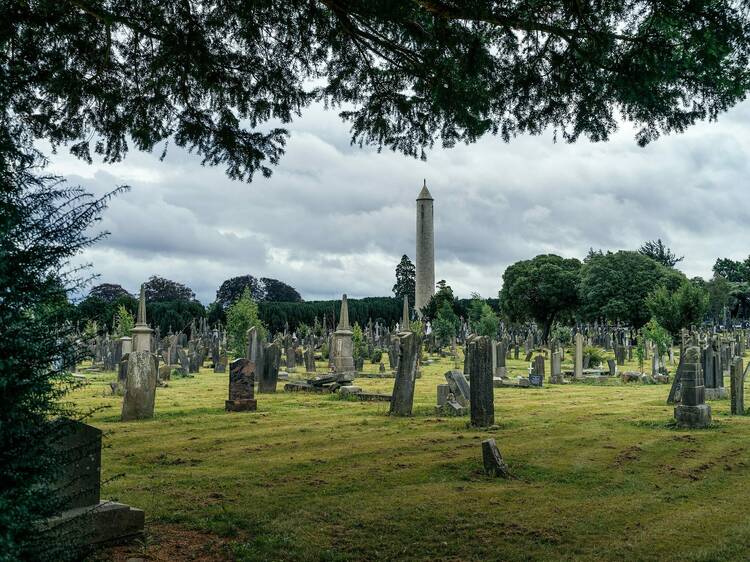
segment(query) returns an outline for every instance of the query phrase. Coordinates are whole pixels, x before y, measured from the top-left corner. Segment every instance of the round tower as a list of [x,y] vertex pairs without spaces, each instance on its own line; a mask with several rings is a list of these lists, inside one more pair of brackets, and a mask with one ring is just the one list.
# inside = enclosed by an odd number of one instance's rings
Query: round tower
[[435,285],[434,250],[433,198],[427,188],[425,179],[423,187],[418,196],[416,202],[417,217],[416,222],[416,280],[415,309],[421,318],[421,308],[427,304],[434,293]]

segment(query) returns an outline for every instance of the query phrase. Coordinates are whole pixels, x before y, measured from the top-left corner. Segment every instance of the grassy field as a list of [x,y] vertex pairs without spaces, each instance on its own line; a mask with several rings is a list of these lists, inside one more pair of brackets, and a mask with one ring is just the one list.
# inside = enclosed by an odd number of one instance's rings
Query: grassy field
[[[750,555],[750,457],[750,417],[730,417],[728,400],[712,402],[715,427],[698,431],[675,430],[670,424],[673,409],[665,404],[668,385],[576,384],[530,389],[495,389],[496,426],[486,430],[469,429],[466,418],[442,418],[435,415],[436,388],[453,363],[447,358],[423,368],[423,377],[417,381],[414,418],[392,419],[387,415],[388,403],[361,403],[328,395],[278,392],[274,395],[258,395],[257,413],[225,413],[228,376],[204,370],[193,378],[178,379],[157,390],[155,419],[129,423],[118,422],[122,398],[106,395],[114,372],[90,376],[92,383],[72,396],[82,408],[100,408],[89,421],[106,432],[103,466],[104,478],[117,477],[103,485],[103,495],[146,510],[147,535],[143,542],[99,554],[101,561],[138,556],[151,560],[624,560],[747,560]],[[512,480],[491,479],[482,473],[480,440],[494,436],[514,476]],[[356,382],[367,390],[391,392],[392,379],[360,379]],[[519,361],[510,364],[520,374],[525,366]]]

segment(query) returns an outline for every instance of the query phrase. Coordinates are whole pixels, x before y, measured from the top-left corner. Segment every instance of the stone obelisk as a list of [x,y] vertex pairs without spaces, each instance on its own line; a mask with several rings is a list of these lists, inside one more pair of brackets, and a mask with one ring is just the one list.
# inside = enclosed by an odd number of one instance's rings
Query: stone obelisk
[[421,318],[421,308],[427,304],[434,293],[435,287],[434,244],[433,199],[426,185],[426,179],[416,202],[417,217],[416,222],[416,283],[415,308]]
[[133,337],[133,347],[134,351],[151,351],[151,335],[153,331],[148,326],[146,322],[145,287],[142,284],[140,292],[139,304],[136,323],[131,332]]

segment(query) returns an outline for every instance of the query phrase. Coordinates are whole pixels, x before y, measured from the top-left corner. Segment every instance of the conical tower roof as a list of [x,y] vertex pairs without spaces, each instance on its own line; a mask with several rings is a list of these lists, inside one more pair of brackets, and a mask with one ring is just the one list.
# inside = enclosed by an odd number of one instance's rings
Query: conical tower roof
[[348,304],[347,299],[347,295],[343,294],[342,298],[340,316],[339,322],[336,330],[351,330],[351,327],[349,323]]
[[423,186],[417,198],[418,202],[420,200],[433,200],[433,198],[427,188],[426,184],[426,180],[425,178]]

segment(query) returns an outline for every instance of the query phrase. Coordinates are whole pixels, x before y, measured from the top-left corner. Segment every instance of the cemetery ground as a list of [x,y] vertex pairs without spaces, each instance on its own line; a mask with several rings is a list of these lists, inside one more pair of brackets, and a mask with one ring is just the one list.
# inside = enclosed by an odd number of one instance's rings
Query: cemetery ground
[[[387,402],[359,402],[330,394],[286,393],[280,380],[277,394],[257,394],[258,412],[225,413],[228,376],[205,368],[192,378],[172,379],[167,388],[158,388],[154,420],[120,423],[121,397],[108,395],[115,372],[89,375],[91,383],[71,396],[82,409],[99,408],[88,421],[105,431],[102,496],[146,510],[146,535],[140,542],[100,552],[94,560],[125,560],[133,556],[153,560],[658,560],[746,560],[750,547],[750,457],[750,417],[729,416],[729,400],[711,401],[714,423],[708,430],[675,430],[666,397],[670,386],[609,381],[528,388],[495,388],[495,428],[479,430],[468,427],[468,419],[436,416],[436,388],[454,360],[436,358],[436,363],[422,367],[423,378],[417,379],[413,418],[390,418]],[[482,471],[481,440],[494,437],[514,477],[509,480],[490,478]],[[367,391],[391,393],[393,379],[357,378],[357,384]],[[523,361],[508,360],[512,375],[526,373]],[[377,373],[377,365],[365,364],[365,371]],[[636,369],[633,362],[620,369]]]

